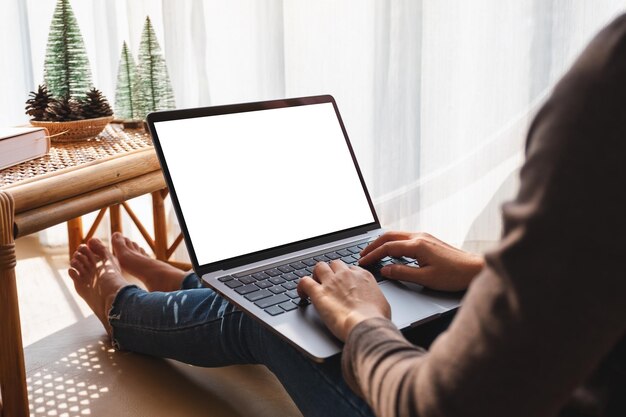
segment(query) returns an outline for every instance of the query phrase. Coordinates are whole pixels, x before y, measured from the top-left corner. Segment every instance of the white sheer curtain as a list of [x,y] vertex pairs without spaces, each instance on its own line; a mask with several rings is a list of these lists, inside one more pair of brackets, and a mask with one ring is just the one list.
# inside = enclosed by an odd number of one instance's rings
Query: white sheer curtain
[[[428,231],[454,243],[480,249],[497,240],[500,234],[499,205],[517,191],[517,171],[523,159],[524,134],[530,119],[551,88],[592,36],[626,7],[625,1],[520,0],[512,3],[495,0],[314,0],[233,0],[226,2],[215,0],[72,0],[90,57],[95,85],[113,99],[120,47],[123,40],[136,52],[145,15],[150,15],[165,53],[179,108],[183,107],[328,93],[336,97],[367,182],[386,227]],[[0,43],[1,124],[25,122],[22,110],[27,93],[42,81],[45,44],[55,0],[4,0],[3,38],[13,41]]]

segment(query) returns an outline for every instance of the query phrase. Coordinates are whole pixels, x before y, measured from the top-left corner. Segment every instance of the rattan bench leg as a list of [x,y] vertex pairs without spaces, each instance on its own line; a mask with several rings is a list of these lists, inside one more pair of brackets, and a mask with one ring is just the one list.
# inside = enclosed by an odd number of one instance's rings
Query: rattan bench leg
[[110,225],[111,233],[122,232],[121,206],[118,203],[109,207],[110,219]]
[[2,397],[0,405],[0,416],[5,417],[21,417],[29,415],[27,390],[17,293],[15,271],[16,260],[13,231],[14,223],[14,205],[12,196],[0,190],[0,392]]
[[78,217],[73,219],[72,219],[67,222],[68,236],[68,243],[69,253],[70,259],[79,246],[83,243],[84,239],[83,232],[83,226],[82,217]]
[[168,247],[167,240],[167,226],[164,202],[164,194],[162,189],[151,193],[153,210],[153,218],[155,251],[155,255],[157,259],[164,261],[168,261],[167,251]]

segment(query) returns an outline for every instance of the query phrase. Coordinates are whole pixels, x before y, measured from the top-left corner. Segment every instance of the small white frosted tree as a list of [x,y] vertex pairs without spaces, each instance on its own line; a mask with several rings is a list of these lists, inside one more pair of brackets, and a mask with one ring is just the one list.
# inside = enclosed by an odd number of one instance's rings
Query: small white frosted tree
[[149,112],[175,108],[174,96],[164,58],[149,17],[147,16],[142,33],[138,58],[138,72],[142,88],[142,109],[144,112],[144,117]]
[[123,119],[135,120],[144,118],[146,113],[143,109],[143,102],[142,85],[134,59],[126,43],[124,41],[118,68],[117,85],[115,99],[115,111],[116,117]]

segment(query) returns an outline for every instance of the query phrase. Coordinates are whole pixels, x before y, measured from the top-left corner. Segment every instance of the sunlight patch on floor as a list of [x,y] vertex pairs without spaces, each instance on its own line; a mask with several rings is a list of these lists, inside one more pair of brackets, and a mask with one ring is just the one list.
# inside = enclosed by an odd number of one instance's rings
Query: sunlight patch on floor
[[66,248],[58,248],[51,250],[47,250],[40,246],[36,237],[27,237],[16,241],[16,251],[18,259],[16,270],[18,294],[22,327],[23,345],[27,346],[55,332],[73,324],[92,313],[86,304],[76,293],[67,272],[69,261]]
[[30,413],[32,417],[43,416],[78,417],[92,414],[90,406],[93,401],[105,397],[109,392],[109,388],[101,384],[93,383],[99,378],[94,378],[92,374],[103,375],[101,360],[113,361],[113,350],[99,341],[97,345],[90,344],[66,355],[49,367],[43,367],[33,374],[27,380]]

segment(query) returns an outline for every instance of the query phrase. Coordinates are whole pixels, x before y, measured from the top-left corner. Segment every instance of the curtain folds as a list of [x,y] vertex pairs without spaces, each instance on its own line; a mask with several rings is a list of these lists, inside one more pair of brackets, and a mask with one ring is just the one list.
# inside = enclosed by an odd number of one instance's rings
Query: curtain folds
[[[450,242],[480,250],[500,238],[499,204],[516,194],[517,171],[523,159],[524,134],[530,121],[552,87],[595,32],[624,10],[624,1],[573,2],[562,0],[521,0],[513,3],[494,0],[380,0],[264,0],[203,1],[199,0],[73,0],[72,5],[83,34],[90,59],[95,84],[113,101],[121,43],[125,40],[136,54],[145,15],[150,16],[165,54],[178,108],[328,93],[336,97],[368,185],[385,227],[428,231]],[[0,86],[2,93],[0,120],[3,125],[24,123],[23,104],[29,91],[42,81],[46,40],[55,0],[4,0],[4,21],[0,33],[11,41],[0,44]]]

